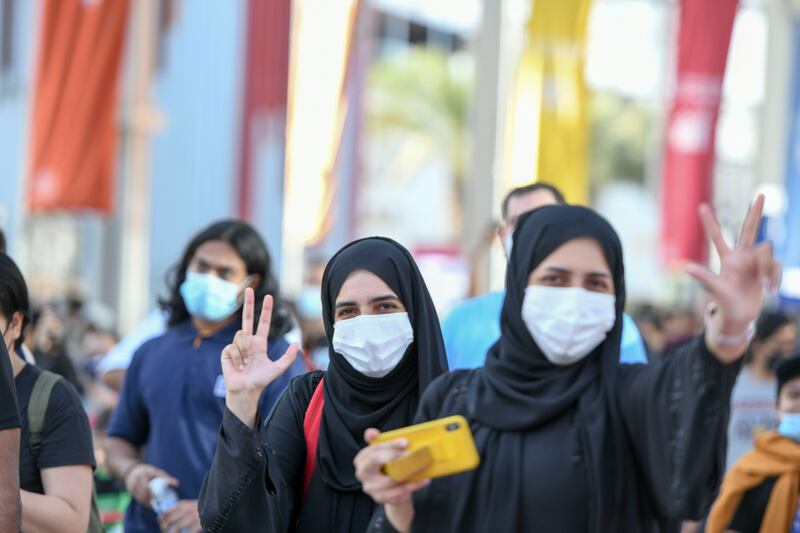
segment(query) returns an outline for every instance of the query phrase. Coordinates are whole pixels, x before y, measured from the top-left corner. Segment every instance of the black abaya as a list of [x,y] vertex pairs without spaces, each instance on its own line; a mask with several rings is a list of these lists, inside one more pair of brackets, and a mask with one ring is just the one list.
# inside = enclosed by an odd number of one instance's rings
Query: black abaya
[[[203,527],[210,532],[226,531],[301,532],[335,531],[348,532],[364,531],[374,510],[373,500],[363,494],[354,474],[353,458],[363,446],[363,433],[369,426],[389,430],[410,424],[417,409],[421,393],[431,381],[447,369],[439,322],[428,291],[412,257],[402,246],[388,239],[370,238],[350,243],[332,258],[325,271],[322,290],[323,318],[329,340],[331,362],[327,373],[317,372],[294,379],[258,432],[250,429],[226,409],[214,462],[201,491],[199,506]],[[341,286],[353,271],[368,270],[384,280],[406,307],[414,334],[414,340],[399,365],[383,378],[369,378],[356,371],[332,348],[334,303]],[[306,495],[302,495],[306,447],[303,422],[312,394],[324,374],[324,402],[317,452],[317,466]]]
[[[413,532],[528,531],[560,533],[565,531],[618,532],[646,532],[663,530],[674,519],[699,518],[708,505],[722,474],[730,393],[740,365],[720,365],[699,337],[658,365],[619,365],[619,346],[625,294],[621,244],[609,223],[589,209],[575,206],[548,206],[524,215],[517,227],[506,279],[506,297],[501,316],[501,338],[489,351],[485,368],[443,376],[429,387],[421,402],[417,422],[460,413],[470,421],[482,463],[476,471],[437,480],[414,496]],[[615,283],[616,323],[604,341],[584,359],[570,366],[551,365],[534,341],[521,316],[523,295],[531,271],[561,245],[575,238],[591,238],[600,245]],[[370,530],[391,530],[380,509]]]

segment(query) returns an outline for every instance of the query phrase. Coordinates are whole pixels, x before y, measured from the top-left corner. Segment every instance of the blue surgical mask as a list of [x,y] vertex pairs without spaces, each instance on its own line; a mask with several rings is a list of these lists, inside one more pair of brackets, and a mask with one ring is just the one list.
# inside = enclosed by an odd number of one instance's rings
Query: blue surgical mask
[[780,423],[778,428],[778,432],[780,435],[794,440],[800,442],[800,413],[786,413],[782,414]]
[[186,279],[181,285],[179,290],[188,311],[192,316],[215,322],[223,320],[238,310],[242,303],[241,290],[248,285],[251,279],[249,275],[241,285],[225,281],[213,275],[193,272],[187,272]]

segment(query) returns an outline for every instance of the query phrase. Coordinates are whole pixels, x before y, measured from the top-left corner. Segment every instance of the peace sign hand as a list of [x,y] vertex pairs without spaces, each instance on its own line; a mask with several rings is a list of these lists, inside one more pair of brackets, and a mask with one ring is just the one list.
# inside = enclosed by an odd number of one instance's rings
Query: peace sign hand
[[761,312],[766,290],[776,291],[780,283],[781,271],[780,263],[774,259],[771,243],[755,244],[764,204],[764,195],[759,195],[749,211],[743,224],[738,244],[731,248],[723,237],[718,220],[712,208],[707,205],[700,206],[700,216],[707,234],[712,241],[720,257],[721,267],[718,276],[699,264],[692,264],[687,267],[687,272],[701,283],[711,296],[713,313],[706,326],[706,344],[721,362],[728,363],[735,361],[745,352],[749,343],[748,331]]
[[287,370],[295,360],[299,347],[296,343],[292,344],[284,355],[276,361],[272,361],[267,354],[273,303],[273,298],[269,295],[265,296],[256,333],[253,335],[254,309],[254,291],[250,288],[246,288],[242,316],[242,329],[237,332],[232,343],[225,347],[221,355],[221,364],[226,386],[226,405],[240,420],[252,428],[255,422],[260,395],[264,389]]

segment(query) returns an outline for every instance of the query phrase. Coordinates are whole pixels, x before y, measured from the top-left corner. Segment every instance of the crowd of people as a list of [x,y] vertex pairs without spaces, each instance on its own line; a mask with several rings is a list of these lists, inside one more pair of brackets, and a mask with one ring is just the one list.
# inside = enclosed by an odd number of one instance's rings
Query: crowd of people
[[[49,532],[120,531],[138,532],[331,531],[540,531],[711,532],[800,531],[800,359],[796,316],[771,306],[769,295],[780,285],[780,269],[769,243],[756,242],[764,198],[755,199],[735,244],[725,241],[713,210],[705,205],[698,215],[721,261],[718,274],[696,264],[685,269],[706,291],[704,313],[642,305],[627,306],[622,246],[612,225],[591,209],[567,204],[556,187],[539,183],[511,190],[503,200],[497,236],[508,258],[504,291],[468,298],[440,319],[413,255],[399,242],[380,236],[349,242],[329,260],[311,260],[303,290],[295,301],[284,300],[265,241],[251,225],[234,219],[215,222],[198,233],[183,249],[157,308],[128,336],[117,338],[112,313],[74,290],[60,303],[35,301],[13,257],[0,252],[0,370],[0,531]],[[458,414],[468,421],[480,459],[477,469],[444,478],[399,481],[386,474],[383,466],[407,453],[403,439],[370,445],[382,432]]]

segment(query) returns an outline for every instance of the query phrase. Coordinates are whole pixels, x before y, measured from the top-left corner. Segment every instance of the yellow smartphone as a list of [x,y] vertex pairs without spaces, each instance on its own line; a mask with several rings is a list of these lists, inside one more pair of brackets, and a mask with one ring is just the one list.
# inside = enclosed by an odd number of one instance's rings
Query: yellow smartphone
[[406,453],[402,456],[384,465],[383,472],[396,481],[409,481],[413,479],[415,475],[426,471],[434,464],[434,459],[429,447],[422,447]]
[[406,439],[408,443],[407,451],[403,456],[385,465],[384,470],[387,475],[398,481],[416,481],[428,478],[436,478],[456,474],[477,468],[480,461],[468,422],[463,416],[456,415],[382,433],[369,444],[373,445],[399,439]]

